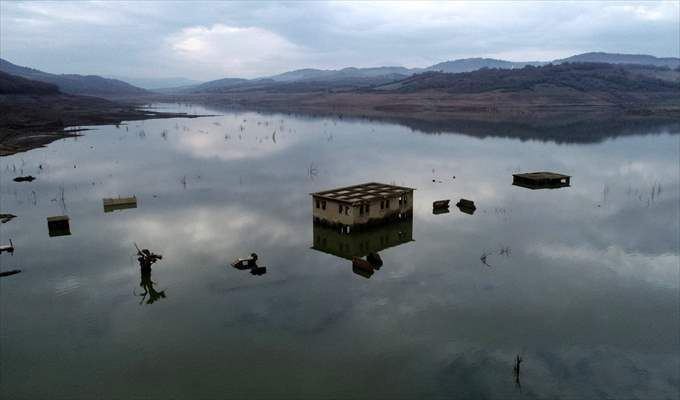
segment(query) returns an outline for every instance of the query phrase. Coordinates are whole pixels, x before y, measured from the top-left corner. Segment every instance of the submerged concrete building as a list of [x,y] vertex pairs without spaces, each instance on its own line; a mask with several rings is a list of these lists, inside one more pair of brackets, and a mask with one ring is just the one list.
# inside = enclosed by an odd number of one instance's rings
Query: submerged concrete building
[[552,172],[540,171],[542,172],[521,173],[513,174],[513,185],[533,189],[553,189],[565,187],[569,187],[571,176]]
[[411,216],[413,211],[413,188],[404,187],[372,182],[358,185],[311,193],[314,222],[343,228],[349,231],[350,227],[354,229],[375,225]]

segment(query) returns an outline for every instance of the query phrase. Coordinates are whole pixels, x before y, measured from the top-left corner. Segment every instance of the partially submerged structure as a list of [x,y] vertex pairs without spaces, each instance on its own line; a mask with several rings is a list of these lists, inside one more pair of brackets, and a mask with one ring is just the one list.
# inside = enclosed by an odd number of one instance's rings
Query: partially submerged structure
[[462,212],[471,215],[473,215],[476,209],[476,207],[473,201],[466,199],[461,198],[457,204],[456,205],[459,209]]
[[62,236],[66,236],[71,235],[70,226],[70,219],[66,214],[61,216],[55,216],[47,218],[48,231],[50,237]]
[[449,205],[450,201],[451,200],[448,199],[444,200],[438,200],[433,202],[433,214],[436,214],[434,215],[449,213]]
[[103,198],[103,204],[104,212],[110,212],[118,210],[128,209],[133,208],[137,208],[137,200],[135,195],[131,197],[121,198]]
[[413,214],[413,188],[371,182],[367,183],[313,193],[311,192],[314,222],[336,227],[341,227],[349,232],[350,228],[355,229],[382,224],[390,221],[402,219]]
[[4,252],[8,252],[12,255],[15,249],[15,248],[11,239],[9,239],[9,245],[0,245],[0,253]]
[[3,224],[8,222],[17,217],[16,216],[16,215],[6,213],[2,213],[1,215],[0,213],[0,223],[4,223]]
[[4,277],[14,275],[22,272],[21,271],[21,270],[16,269],[14,270],[4,271],[0,272],[0,277]]
[[551,189],[565,187],[570,187],[570,176],[551,172],[542,171],[540,172],[513,174],[513,185],[533,189]]

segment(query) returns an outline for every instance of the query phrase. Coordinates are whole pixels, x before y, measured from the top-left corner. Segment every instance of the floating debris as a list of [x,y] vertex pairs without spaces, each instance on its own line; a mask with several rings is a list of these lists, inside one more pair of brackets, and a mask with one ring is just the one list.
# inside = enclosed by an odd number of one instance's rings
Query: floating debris
[[451,200],[448,199],[444,200],[438,200],[433,202],[433,214],[441,214],[448,213],[449,211],[449,205],[450,201]]
[[13,180],[16,182],[31,182],[36,179],[36,178],[30,175],[28,176],[23,176],[15,177]]
[[103,198],[103,204],[104,212],[109,212],[126,209],[137,208],[137,200],[135,195],[131,197],[121,198]]
[[352,257],[352,268],[355,273],[366,278],[370,278],[374,273],[374,269],[370,262],[359,257]]
[[4,277],[13,275],[17,274],[21,272],[21,270],[10,270],[8,271],[4,271],[0,272],[0,277]]
[[11,239],[9,239],[9,245],[0,245],[0,253],[5,252],[13,253],[15,249],[15,248]]
[[513,174],[513,185],[533,189],[551,189],[565,187],[570,187],[570,176],[557,173],[541,171],[542,172],[523,173]]
[[231,263],[232,267],[242,270],[244,269],[248,269],[253,268],[257,266],[256,262],[257,262],[258,257],[256,253],[251,253],[251,257],[249,258],[240,258]]
[[487,257],[492,254],[484,252],[480,258],[481,263],[488,267],[492,267],[491,266],[487,261]]
[[257,276],[263,275],[267,272],[267,268],[264,266],[257,266],[258,255],[252,252],[250,258],[240,258],[231,263],[231,266],[237,269],[242,270],[248,270],[249,268],[251,274]]
[[456,202],[456,205],[459,209],[462,212],[471,215],[473,215],[476,210],[476,207],[473,201],[461,198],[457,204]]
[[0,222],[2,223],[6,223],[10,221],[15,218],[16,218],[16,215],[10,214],[0,214]]
[[48,217],[47,220],[49,236],[51,237],[62,236],[66,236],[71,235],[70,229],[69,218],[67,215]]

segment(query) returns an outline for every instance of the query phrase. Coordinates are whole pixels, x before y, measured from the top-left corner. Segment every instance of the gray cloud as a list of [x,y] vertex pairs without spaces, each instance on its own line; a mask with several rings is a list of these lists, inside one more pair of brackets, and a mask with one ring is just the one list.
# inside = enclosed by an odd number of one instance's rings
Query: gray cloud
[[301,67],[337,68],[347,66],[370,66],[389,65],[424,66],[448,59],[477,56],[499,57],[514,60],[548,60],[588,51],[602,51],[677,56],[679,52],[679,6],[677,2],[508,2],[492,3],[442,2],[432,3],[302,2],[298,3],[136,2],[0,2],[0,54],[13,62],[55,72],[91,73],[145,77],[183,76],[196,79],[263,76]]

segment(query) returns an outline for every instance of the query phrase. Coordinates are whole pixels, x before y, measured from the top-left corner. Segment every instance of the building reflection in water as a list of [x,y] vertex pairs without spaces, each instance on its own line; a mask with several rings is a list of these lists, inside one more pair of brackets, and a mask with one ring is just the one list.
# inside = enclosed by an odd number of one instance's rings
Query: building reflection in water
[[409,215],[402,219],[361,230],[352,230],[348,233],[339,227],[333,227],[317,222],[313,222],[313,244],[312,249],[346,259],[352,263],[353,272],[366,278],[370,278],[376,270],[379,270],[382,265],[382,260],[379,254],[383,250],[413,241],[413,217]]

